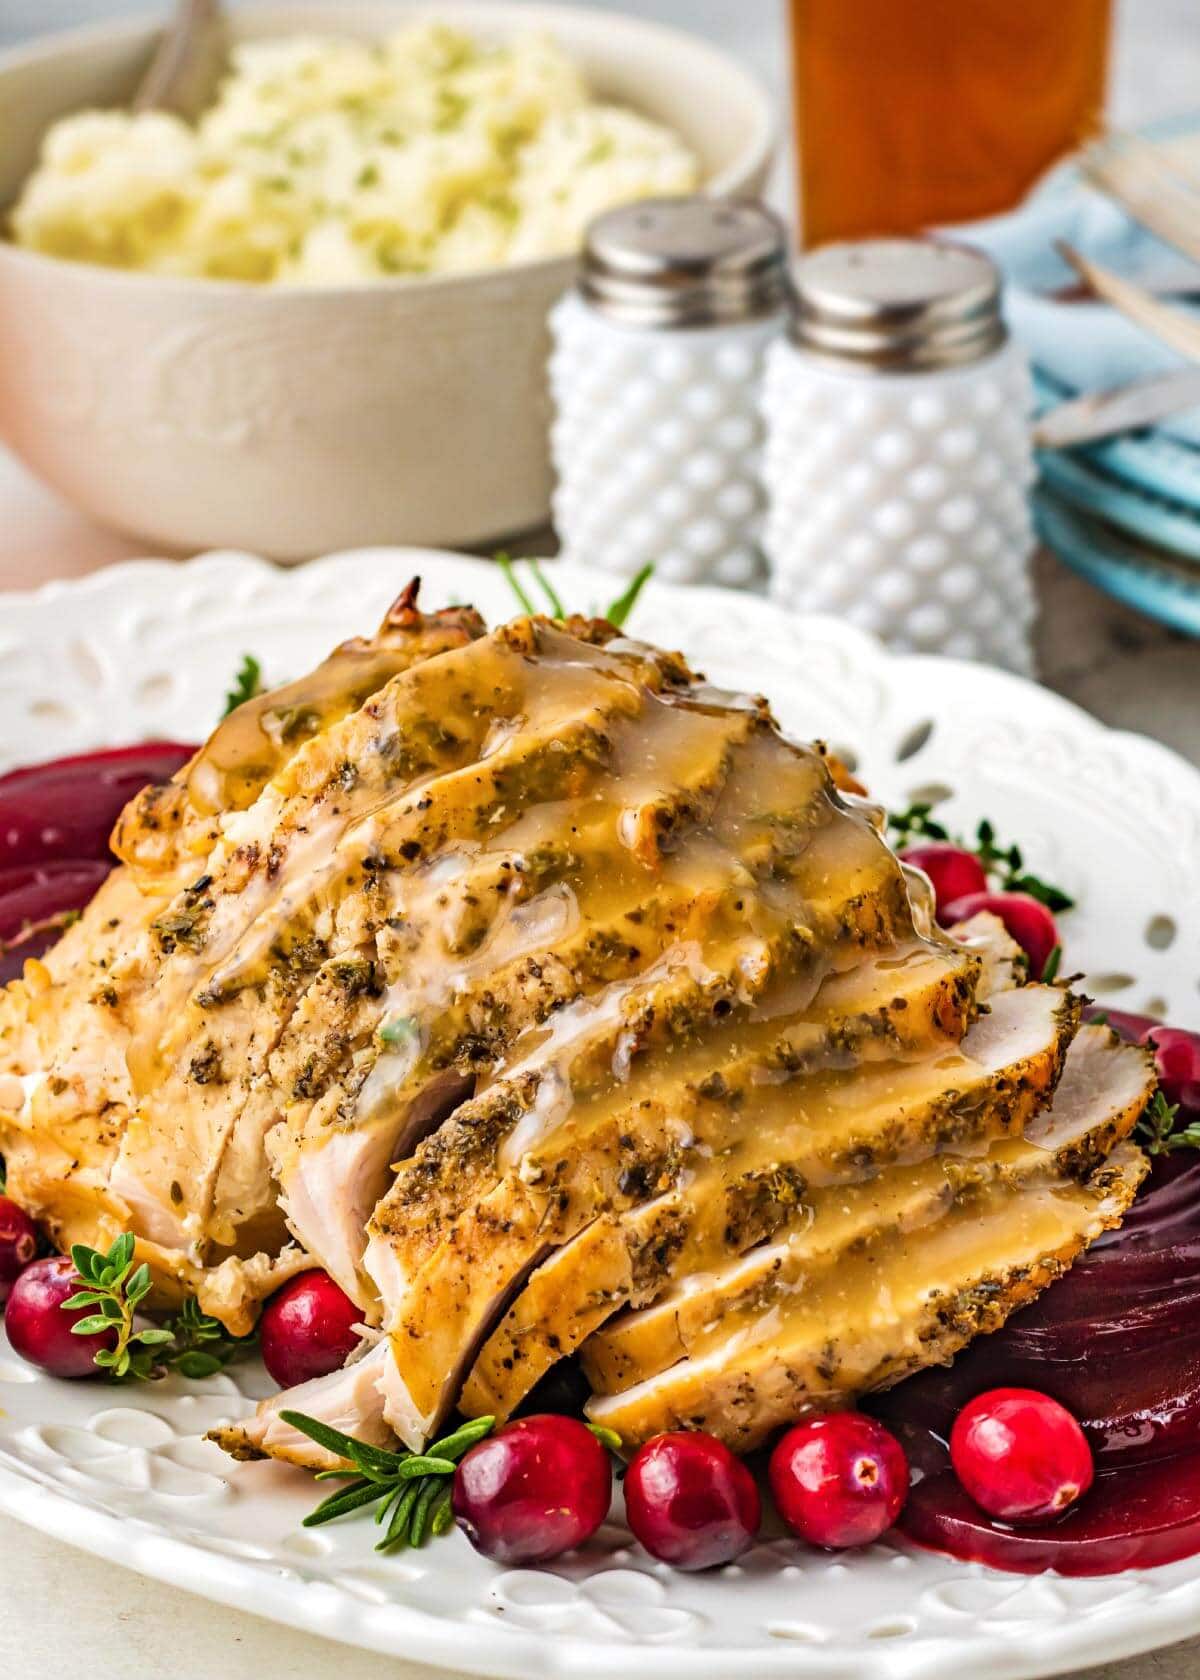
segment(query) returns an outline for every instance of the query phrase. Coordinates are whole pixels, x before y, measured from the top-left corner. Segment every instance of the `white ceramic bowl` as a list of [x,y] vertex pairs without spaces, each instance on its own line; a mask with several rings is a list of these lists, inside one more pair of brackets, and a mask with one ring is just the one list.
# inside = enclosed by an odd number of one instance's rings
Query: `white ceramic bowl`
[[[549,517],[545,315],[574,275],[573,259],[553,259],[453,278],[384,281],[376,286],[287,290],[219,281],[171,279],[60,261],[0,243],[0,436],[46,481],[98,520],[177,549],[237,545],[284,559],[376,541],[474,545],[540,525]],[[233,25],[239,38],[311,30],[377,36],[421,12],[490,39],[533,28],[550,32],[581,66],[597,94],[629,105],[675,128],[700,156],[709,190],[730,195],[760,190],[770,158],[773,126],[768,97],[739,66],[701,40],[618,14],[541,4],[328,0],[323,4],[270,4],[237,8]],[[51,121],[77,108],[127,101],[153,45],[154,26],[128,22],[64,34],[0,56],[0,205],[14,199]]]

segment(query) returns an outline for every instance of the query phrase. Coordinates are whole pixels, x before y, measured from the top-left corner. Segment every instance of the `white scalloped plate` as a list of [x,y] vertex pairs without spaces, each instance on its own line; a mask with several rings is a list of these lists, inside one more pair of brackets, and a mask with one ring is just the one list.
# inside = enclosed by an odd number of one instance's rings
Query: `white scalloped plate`
[[[730,1680],[785,1675],[814,1680],[949,1680],[969,1669],[980,1680],[1019,1680],[1143,1651],[1200,1631],[1200,1560],[1093,1581],[1005,1576],[889,1542],[840,1561],[783,1540],[764,1540],[736,1565],[698,1578],[655,1566],[614,1518],[583,1553],[542,1571],[503,1571],[482,1560],[456,1534],[418,1553],[378,1558],[367,1521],[308,1532],[298,1526],[314,1495],[309,1481],[278,1465],[235,1465],[200,1438],[217,1420],[245,1413],[267,1381],[256,1365],[197,1384],[170,1380],[138,1391],[41,1379],[0,1345],[0,1508],[45,1531],[207,1597],[351,1644],[482,1675]],[[769,693],[785,728],[851,749],[870,787],[890,803],[942,788],[951,823],[967,828],[985,813],[1080,902],[1066,924],[1068,966],[1085,970],[1097,996],[1193,1025],[1200,1016],[1200,775],[1162,746],[1107,730],[1069,704],[1013,676],[953,662],[888,656],[867,637],[836,621],[792,618],[752,596],[651,585],[633,618],[633,630],[683,649],[716,680]],[[301,670],[340,636],[369,628],[412,571],[424,573],[426,605],[472,599],[493,618],[513,607],[502,578],[486,563],[438,553],[372,549],[282,573],[242,555],[119,566],[80,583],[4,599],[0,620],[0,766],[157,734],[196,738],[211,723],[240,654],[252,650],[275,681]],[[554,571],[564,598],[585,608],[608,599],[613,580],[562,566]]]

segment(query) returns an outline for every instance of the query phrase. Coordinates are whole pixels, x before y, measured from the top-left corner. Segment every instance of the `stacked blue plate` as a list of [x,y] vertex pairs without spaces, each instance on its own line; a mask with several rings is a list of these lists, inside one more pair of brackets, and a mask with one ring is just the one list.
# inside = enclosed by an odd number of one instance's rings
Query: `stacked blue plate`
[[[1179,356],[1105,305],[1079,296],[1072,273],[1055,248],[1063,239],[1109,268],[1160,291],[1173,292],[1173,306],[1200,314],[1200,268],[1140,229],[1068,167],[1056,172],[1018,212],[956,230],[961,236],[987,249],[1006,273],[1009,322],[1034,360],[1037,408],[1043,411],[1083,392],[1114,387],[1183,365]],[[1073,449],[1042,452],[1035,513],[1041,537],[1073,568],[1115,597],[1178,629],[1200,636],[1200,410],[1190,410],[1153,428]],[[1200,118],[1153,131],[1150,138],[1170,141],[1180,162],[1200,181]]]

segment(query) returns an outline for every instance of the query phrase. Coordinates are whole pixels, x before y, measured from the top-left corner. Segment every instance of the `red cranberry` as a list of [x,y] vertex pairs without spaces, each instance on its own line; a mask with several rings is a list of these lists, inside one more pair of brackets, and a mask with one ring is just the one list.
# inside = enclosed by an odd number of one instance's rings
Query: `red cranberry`
[[36,1227],[27,1213],[8,1197],[0,1195],[0,1305],[6,1300],[16,1279],[35,1257],[38,1239]]
[[994,1518],[1017,1524],[1039,1524],[1054,1519],[1069,1508],[1092,1485],[1094,1470],[1091,1449],[1077,1420],[1060,1403],[1034,1389],[1002,1388],[986,1392],[964,1406],[953,1426],[950,1443],[951,1460],[960,1483],[977,1505]]
[[540,1414],[517,1419],[471,1449],[462,1459],[454,1476],[452,1499],[455,1518],[475,1549],[494,1561],[511,1565],[544,1562],[586,1541],[605,1519],[611,1500],[611,1467],[607,1452],[581,1421],[557,1414]]
[[788,1430],[773,1451],[768,1470],[771,1489],[779,1514],[793,1533],[812,1544],[839,1549],[870,1544],[892,1526],[903,1507],[909,1488],[909,1465],[901,1445],[883,1425],[861,1413],[845,1412],[811,1419]]
[[261,1358],[272,1378],[284,1389],[331,1373],[341,1368],[360,1340],[353,1327],[363,1319],[359,1308],[324,1270],[311,1270],[294,1277],[268,1300],[260,1319]]
[[694,1571],[732,1561],[752,1543],[761,1519],[761,1500],[752,1475],[722,1442],[703,1432],[678,1432],[658,1435],[640,1448],[629,1465],[624,1484],[627,1520],[635,1536],[651,1555],[682,1570]]
[[1040,978],[1052,951],[1060,942],[1053,915],[1040,901],[1025,893],[993,891],[971,893],[954,901],[938,912],[946,926],[963,921],[984,910],[999,917],[1011,937],[1022,947],[1029,959],[1031,977]]
[[1200,1036],[1184,1029],[1153,1025],[1140,1035],[1143,1043],[1153,1046],[1160,1085],[1168,1102],[1178,1104],[1187,1109],[1200,1109]]
[[97,1351],[114,1346],[115,1332],[75,1336],[71,1326],[97,1311],[93,1305],[64,1311],[61,1304],[84,1286],[69,1257],[51,1256],[28,1265],[13,1284],[5,1309],[4,1321],[10,1345],[17,1354],[56,1378],[83,1378],[99,1374],[93,1358]]
[[949,842],[931,842],[902,850],[899,855],[903,861],[922,870],[929,877],[934,889],[939,919],[944,920],[944,912],[947,906],[968,895],[988,890],[987,877],[981,862],[975,854]]

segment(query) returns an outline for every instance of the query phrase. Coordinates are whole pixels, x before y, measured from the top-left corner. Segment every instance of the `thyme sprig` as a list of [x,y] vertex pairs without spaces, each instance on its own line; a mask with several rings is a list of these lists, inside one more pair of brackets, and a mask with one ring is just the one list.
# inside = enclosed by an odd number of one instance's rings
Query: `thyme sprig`
[[163,1360],[165,1368],[177,1371],[186,1378],[197,1380],[216,1374],[256,1345],[257,1337],[254,1332],[242,1338],[231,1335],[220,1321],[204,1313],[194,1295],[185,1299],[179,1313],[166,1322],[172,1340]]
[[316,1419],[294,1411],[282,1411],[282,1420],[354,1467],[353,1471],[319,1471],[318,1480],[342,1480],[346,1484],[325,1499],[302,1521],[305,1528],[318,1526],[375,1505],[375,1521],[384,1529],[375,1551],[386,1553],[400,1546],[421,1547],[427,1538],[445,1533],[453,1523],[450,1480],[461,1457],[494,1429],[495,1417],[487,1416],[466,1423],[419,1454],[403,1449],[394,1452],[353,1438]]
[[185,1300],[180,1312],[159,1325],[138,1325],[138,1310],[152,1288],[150,1269],[145,1263],[134,1268],[135,1237],[123,1232],[105,1253],[79,1243],[71,1248],[71,1257],[83,1287],[61,1303],[65,1311],[93,1305],[97,1310],[72,1326],[72,1334],[113,1333],[113,1345],[96,1351],[93,1362],[117,1381],[159,1379],[173,1369],[193,1381],[215,1374],[253,1345],[255,1337],[234,1338],[219,1321],[203,1313],[194,1297]]
[[1168,1102],[1160,1088],[1137,1125],[1136,1137],[1151,1156],[1165,1154],[1184,1148],[1200,1148],[1200,1121],[1191,1121],[1186,1125],[1177,1127],[1179,1105]]
[[888,824],[896,845],[903,847],[920,840],[949,841],[976,855],[988,876],[994,879],[1001,890],[1025,893],[1041,902],[1054,914],[1074,908],[1075,901],[1064,890],[1027,871],[1021,849],[1015,845],[1004,846],[997,841],[995,829],[989,819],[982,819],[977,826],[974,844],[954,834],[932,815],[932,802],[914,802],[904,811],[889,815]]
[[[619,629],[624,626],[654,568],[649,562],[640,568],[623,591],[599,614]],[[527,568],[528,577],[545,598],[552,618],[562,623],[571,615],[537,559],[527,559],[521,563]],[[523,612],[533,617],[539,610],[531,592],[517,572],[516,565],[507,553],[501,552],[494,557]]]
[[253,654],[245,653],[234,678],[232,687],[227,691],[222,718],[226,717],[241,705],[265,692],[261,664]]
[[161,1327],[136,1328],[136,1309],[152,1288],[150,1269],[145,1263],[133,1269],[135,1239],[130,1232],[118,1236],[106,1254],[82,1244],[73,1245],[70,1255],[84,1287],[61,1303],[65,1311],[94,1305],[99,1310],[71,1326],[72,1335],[89,1335],[105,1332],[115,1332],[114,1345],[97,1350],[93,1362],[118,1380],[128,1377],[144,1380],[152,1375],[157,1356],[154,1350],[171,1342],[171,1331]]
[[1018,846],[1001,847],[997,842],[992,824],[985,819],[979,823],[976,833],[976,851],[985,870],[990,875],[997,875],[1004,890],[1022,892],[1042,902],[1054,914],[1074,908],[1075,901],[1060,888],[1025,870],[1023,855]]

